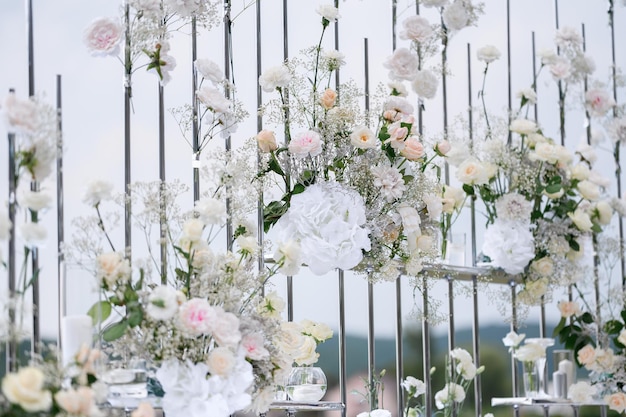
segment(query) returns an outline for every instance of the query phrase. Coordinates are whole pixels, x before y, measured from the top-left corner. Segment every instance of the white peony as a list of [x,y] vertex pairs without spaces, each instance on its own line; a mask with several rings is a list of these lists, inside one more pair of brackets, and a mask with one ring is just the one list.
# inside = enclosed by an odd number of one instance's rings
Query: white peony
[[421,98],[430,99],[434,98],[436,94],[438,86],[438,80],[436,76],[431,71],[427,70],[419,70],[415,75],[412,84],[413,89]]
[[587,161],[591,164],[595,163],[597,159],[597,154],[594,147],[586,143],[580,143],[582,144],[578,145],[576,149],[576,153],[580,155],[582,159],[586,160]]
[[424,42],[430,39],[433,34],[433,30],[428,20],[418,15],[413,15],[405,19],[402,23],[403,30],[400,31],[399,35],[400,39],[406,40],[410,40],[418,42]]
[[379,188],[382,196],[389,202],[392,202],[397,199],[401,198],[406,188],[402,174],[398,170],[397,168],[383,164],[379,164],[371,168],[371,173],[374,179],[373,183],[375,187]]
[[278,88],[279,90],[288,86],[292,78],[292,76],[288,68],[284,65],[280,65],[274,67],[268,68],[259,78],[259,84],[265,92],[271,92]]
[[520,222],[508,221],[497,219],[494,223],[487,228],[484,238],[484,243],[482,247],[482,252],[490,258],[493,266],[501,268],[506,272],[510,274],[518,274],[522,272],[535,255],[535,247],[533,235],[527,222]]
[[40,211],[46,209],[50,207],[52,202],[52,197],[48,193],[37,191],[25,190],[21,195],[19,199],[19,204],[23,207],[28,209],[32,211]]
[[477,50],[477,58],[482,61],[488,64],[495,61],[500,58],[501,54],[499,50],[495,46],[491,45],[487,45],[482,47]]
[[279,238],[273,240],[283,242],[292,239],[300,242],[302,253],[302,261],[307,264],[314,274],[321,275],[335,268],[350,269],[358,265],[362,259],[362,250],[370,251],[369,231],[362,226],[366,223],[365,207],[362,197],[354,191],[344,188],[340,184],[328,183],[317,183],[306,188],[304,192],[293,196],[289,210],[278,221],[274,227],[274,231]]
[[112,18],[96,18],[85,30],[83,36],[84,41],[87,47],[93,55],[117,55],[119,51],[119,45],[123,37],[124,32],[123,28],[118,19]]
[[350,140],[352,145],[357,148],[362,149],[370,149],[374,148],[378,146],[378,139],[375,134],[371,129],[366,126],[357,126],[354,130],[350,135]]
[[219,90],[212,87],[204,86],[196,92],[197,99],[207,107],[216,113],[229,114],[232,110],[232,102],[224,96],[224,94]]
[[196,69],[202,76],[204,78],[209,80],[215,84],[222,82],[224,79],[224,75],[221,69],[218,64],[213,61],[209,59],[197,59],[194,63]]
[[415,78],[418,68],[418,59],[408,48],[398,48],[393,53],[383,64],[385,68],[389,69],[389,77],[394,80],[404,80],[411,81]]

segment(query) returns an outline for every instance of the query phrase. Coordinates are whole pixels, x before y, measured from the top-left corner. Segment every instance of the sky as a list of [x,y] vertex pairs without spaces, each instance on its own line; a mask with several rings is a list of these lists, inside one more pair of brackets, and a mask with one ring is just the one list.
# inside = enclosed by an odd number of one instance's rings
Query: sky
[[[37,94],[51,103],[55,102],[56,74],[62,75],[63,90],[64,187],[66,236],[71,236],[70,219],[87,213],[81,198],[88,181],[107,178],[121,191],[124,184],[123,157],[123,68],[118,59],[90,57],[82,41],[83,29],[96,17],[118,15],[119,2],[111,0],[57,0],[53,1],[33,0],[34,14],[35,87]],[[481,16],[477,27],[467,28],[451,39],[449,54],[451,72],[448,88],[448,107],[450,120],[466,112],[468,103],[467,48],[471,45],[472,87],[474,94],[480,89],[482,66],[475,57],[475,49],[488,44],[496,46],[504,56],[492,65],[485,89],[491,110],[504,112],[507,106],[506,23],[506,2],[502,0],[485,0],[485,14]],[[341,16],[339,27],[340,50],[346,55],[347,66],[341,72],[342,80],[353,79],[357,85],[363,86],[363,39],[368,37],[371,87],[387,80],[382,63],[392,52],[391,19],[391,0],[343,0],[339,5]],[[547,0],[511,0],[511,73],[514,93],[532,83],[532,60],[531,37],[534,31],[537,49],[552,47],[555,28],[554,2]],[[157,114],[157,79],[140,69],[133,78],[132,155],[132,181],[150,181],[158,179]],[[27,44],[24,2],[6,1],[0,6],[0,56],[4,57],[0,80],[0,98],[13,87],[21,98],[27,96]],[[580,28],[585,23],[588,49],[596,59],[598,80],[607,81],[610,62],[610,41],[606,11],[607,2],[599,0],[561,0],[559,12],[559,24]],[[255,9],[253,5],[239,15],[233,25],[233,57],[238,96],[252,115],[256,106]],[[303,272],[294,278],[295,319],[311,318],[337,327],[337,278],[332,274],[320,278]],[[50,211],[42,217],[49,230],[49,243],[41,249],[42,329],[44,334],[55,336],[58,309],[57,294],[55,211]],[[191,66],[189,29],[184,26],[172,41],[172,53],[178,62],[172,80],[165,89],[166,109],[189,103],[191,95]],[[298,51],[316,43],[319,31],[319,17],[314,11],[319,1],[290,0],[289,5],[289,55],[296,56]],[[267,68],[282,62],[282,0],[262,0],[262,67]],[[166,120],[166,177],[191,184],[191,150],[181,136],[173,118],[169,114]],[[363,277],[348,273],[346,279],[347,331],[362,334],[367,331],[367,286]],[[97,297],[91,276],[70,265],[67,269],[68,295],[67,314],[82,314]],[[377,335],[392,336],[395,330],[395,284],[375,284],[375,327]],[[555,90],[551,84],[539,83],[540,124],[556,138],[558,118]],[[223,33],[220,27],[199,36],[198,57],[211,59],[223,66]],[[443,123],[441,89],[437,96],[425,104],[425,133],[432,138],[440,137]],[[567,146],[573,149],[584,137],[582,113],[573,110],[567,121]],[[485,289],[480,296],[480,322],[500,323],[502,318],[491,301],[495,296]],[[471,326],[470,303],[462,290],[455,303],[455,324],[460,327]],[[406,327],[419,324],[410,314],[414,304],[411,286],[406,279],[403,283],[402,312]],[[616,6],[618,67],[626,60],[619,42],[624,38],[626,11],[622,6]],[[256,117],[249,117],[232,137],[235,145],[256,134]],[[6,169],[7,150],[4,144],[0,149],[0,201],[6,201],[7,191]],[[398,0],[398,21],[415,13],[413,2]],[[469,242],[469,222],[465,216],[454,227],[455,232],[465,233]],[[433,289],[434,298],[447,298],[443,281]],[[233,0],[233,11],[240,11],[250,1]],[[276,279],[276,290],[285,294],[284,279]],[[553,303],[547,307],[550,319],[555,320],[556,308]],[[41,185],[54,193],[56,185],[50,181]],[[0,285],[6,289],[6,275],[0,274]],[[435,331],[446,331],[446,323],[436,326]],[[434,16],[428,9],[424,15],[434,21]],[[331,42],[335,33],[332,29],[326,39]],[[7,137],[4,127],[0,125],[0,136]],[[611,165],[602,164],[611,177]],[[531,317],[537,317],[537,308],[531,310]],[[398,46],[407,46],[405,42],[398,40]]]

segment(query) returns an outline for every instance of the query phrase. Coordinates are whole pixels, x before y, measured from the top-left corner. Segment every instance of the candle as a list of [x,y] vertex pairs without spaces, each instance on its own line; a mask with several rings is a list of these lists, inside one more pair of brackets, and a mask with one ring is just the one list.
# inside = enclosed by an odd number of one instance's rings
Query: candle
[[553,377],[554,397],[559,398],[567,398],[568,390],[568,375],[564,372],[559,370],[553,373]]
[[72,315],[63,317],[61,323],[61,344],[63,365],[67,365],[73,362],[75,356],[84,345],[91,347],[92,341],[92,320],[90,316],[86,315]]
[[564,373],[567,377],[567,385],[568,387],[573,384],[574,380],[574,367],[573,362],[567,359],[562,359],[558,364],[558,371]]

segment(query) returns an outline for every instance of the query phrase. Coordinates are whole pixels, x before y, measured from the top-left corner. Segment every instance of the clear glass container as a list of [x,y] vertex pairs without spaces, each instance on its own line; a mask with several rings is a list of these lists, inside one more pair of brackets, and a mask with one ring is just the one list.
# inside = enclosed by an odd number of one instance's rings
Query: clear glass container
[[292,401],[303,402],[318,402],[324,395],[327,388],[327,379],[322,369],[318,367],[294,367],[289,376],[286,386],[286,390],[289,397]]

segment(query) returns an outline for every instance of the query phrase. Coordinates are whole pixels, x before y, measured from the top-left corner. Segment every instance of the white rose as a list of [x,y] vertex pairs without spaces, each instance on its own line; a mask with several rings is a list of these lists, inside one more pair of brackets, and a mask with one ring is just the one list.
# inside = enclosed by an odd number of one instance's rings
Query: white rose
[[600,190],[598,186],[590,181],[584,180],[579,182],[577,187],[582,197],[590,201],[597,201],[600,197]]
[[595,205],[594,212],[594,216],[598,221],[599,224],[604,225],[608,225],[611,221],[613,213],[613,209],[611,205],[608,201],[604,200],[599,202]]
[[437,91],[438,85],[438,79],[431,71],[427,70],[420,70],[416,72],[413,80],[412,85],[413,90],[422,98],[431,99],[435,97]]
[[178,310],[178,298],[177,291],[171,287],[166,285],[162,285],[155,288],[150,294],[148,298],[148,304],[146,308],[146,312],[153,320],[162,321],[169,320],[175,316]]
[[45,376],[41,370],[37,368],[28,366],[21,369],[16,373],[9,373],[5,375],[2,381],[2,392],[6,398],[11,403],[16,404],[23,408],[25,411],[34,413],[39,412],[48,411],[52,405],[52,396],[50,391],[44,390]]
[[411,81],[415,78],[418,67],[418,59],[408,48],[397,48],[394,52],[384,63],[385,68],[389,69],[389,78],[396,80],[406,80]]
[[589,176],[590,172],[590,170],[587,164],[583,163],[579,163],[575,165],[574,165],[571,170],[570,175],[572,179],[581,180],[587,180]]
[[52,201],[52,197],[48,194],[43,192],[37,191],[32,191],[28,190],[23,192],[20,199],[20,205],[32,211],[40,211],[50,207]]
[[91,206],[95,206],[99,204],[102,200],[108,200],[112,198],[113,184],[107,181],[97,180],[91,182],[88,186],[82,201],[87,204]]
[[511,331],[502,339],[504,346],[508,347],[515,348],[522,342],[526,335],[524,334],[517,334],[516,332],[512,331]]
[[374,148],[378,146],[378,140],[374,133],[371,129],[366,126],[358,126],[350,135],[350,140],[352,145],[357,148],[362,149],[370,149]]
[[533,151],[529,152],[529,159],[536,161],[543,161],[552,164],[562,163],[565,164],[572,160],[568,150],[560,145],[553,144],[549,143],[538,143]]
[[489,173],[484,164],[472,157],[471,157],[460,164],[456,171],[456,177],[461,183],[471,185],[480,185],[487,184],[490,178]]
[[129,281],[131,276],[131,268],[129,262],[120,253],[114,252],[109,252],[98,255],[96,259],[96,276],[100,281],[100,285],[106,283],[109,289],[113,288],[116,284],[122,284]]
[[224,80],[224,76],[222,71],[218,64],[213,61],[209,59],[197,59],[194,63],[196,69],[202,76],[204,78],[209,80],[215,84],[219,83]]
[[317,362],[319,355],[316,351],[317,344],[314,338],[308,336],[304,336],[294,358],[294,362],[300,366],[307,365],[311,365]]
[[116,18],[98,18],[93,21],[85,30],[83,35],[85,44],[92,54],[97,55],[116,55],[119,51],[119,45],[123,36],[123,27]]
[[584,144],[580,144],[576,149],[576,153],[580,155],[582,159],[587,160],[590,164],[594,164],[597,159],[597,155],[594,148],[590,145],[585,143]]
[[433,34],[433,30],[428,20],[418,15],[414,15],[405,19],[402,24],[403,29],[399,34],[400,39],[406,40],[410,40],[418,42],[426,42]]
[[333,332],[331,328],[327,325],[323,323],[314,322],[310,320],[306,319],[300,322],[302,329],[302,333],[303,333],[312,337],[318,342],[322,342],[329,339],[333,336]]
[[450,213],[456,209],[460,208],[465,200],[465,191],[461,188],[445,185],[443,193],[443,209],[445,213]]
[[551,276],[554,270],[554,263],[551,258],[546,256],[542,258],[531,263],[530,267],[534,272],[543,277]]
[[574,213],[568,213],[568,215],[573,222],[580,231],[585,232],[590,232],[592,228],[593,224],[588,213],[581,209],[577,208]]
[[526,343],[517,349],[514,354],[515,358],[523,362],[537,361],[537,359],[545,357],[545,347],[537,343]]
[[617,341],[623,345],[625,345],[626,347],[626,329],[623,329],[618,336]]
[[288,86],[292,78],[292,76],[288,68],[284,65],[280,65],[274,67],[268,68],[259,78],[259,84],[265,92],[271,92],[278,88],[284,88]]
[[468,25],[469,21],[469,16],[467,11],[464,5],[462,0],[456,0],[455,2],[445,7],[442,16],[445,25],[449,30],[453,31],[457,31],[462,29]]
[[516,119],[511,122],[510,127],[509,126],[510,131],[517,133],[521,135],[529,135],[538,131],[537,124],[533,121],[526,119]]
[[500,58],[501,54],[499,50],[495,46],[491,45],[487,45],[482,47],[477,50],[477,58],[481,61],[485,62],[487,64],[491,63]]
[[332,5],[319,5],[316,10],[317,13],[324,19],[328,20],[329,22],[333,22],[337,20],[337,19],[341,17],[338,8],[337,8]]
[[557,305],[560,312],[562,318],[568,318],[579,315],[581,312],[579,305],[573,301],[560,301]]
[[589,173],[588,180],[596,184],[601,187],[607,187],[611,184],[611,180],[603,175],[595,169],[591,169]]
[[207,363],[210,372],[215,375],[219,375],[224,377],[228,376],[233,369],[236,361],[233,353],[230,348],[224,347],[217,347],[212,349],[208,356]]
[[183,225],[182,230],[182,235],[183,239],[187,239],[192,242],[197,242],[201,240],[204,227],[204,223],[201,219],[197,218],[187,219]]

